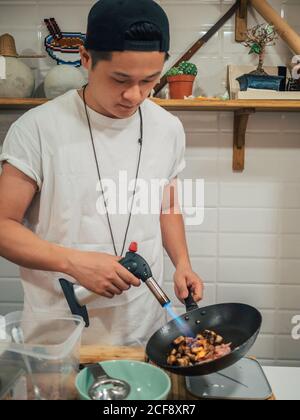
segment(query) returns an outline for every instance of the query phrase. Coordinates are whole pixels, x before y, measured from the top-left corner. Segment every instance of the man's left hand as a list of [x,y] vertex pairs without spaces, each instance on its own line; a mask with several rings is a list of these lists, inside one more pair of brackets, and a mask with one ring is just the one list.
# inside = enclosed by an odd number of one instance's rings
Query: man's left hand
[[191,290],[195,302],[200,302],[203,298],[204,284],[202,279],[189,267],[178,267],[174,275],[174,283],[175,293],[178,299],[184,303],[184,300],[189,296],[189,290]]

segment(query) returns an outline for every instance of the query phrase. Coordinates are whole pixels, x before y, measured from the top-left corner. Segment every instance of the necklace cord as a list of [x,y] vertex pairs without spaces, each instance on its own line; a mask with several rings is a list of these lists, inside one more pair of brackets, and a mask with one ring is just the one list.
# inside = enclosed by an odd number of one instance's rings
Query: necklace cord
[[[85,110],[86,117],[88,124],[93,151],[99,180],[104,204],[105,208],[106,216],[111,237],[115,254],[117,256],[118,256],[112,228],[106,201],[104,193],[101,174],[97,156],[93,134],[89,115],[86,102],[85,93],[87,86],[86,84],[83,88],[83,99]],[[139,152],[138,161],[135,180],[135,184],[133,193],[131,206],[124,239],[122,249],[120,256],[124,255],[123,254],[126,243],[128,233],[132,216],[132,211],[135,197],[136,193],[137,182],[140,168],[143,140],[144,131],[143,122],[143,117],[141,107],[139,107],[140,125],[140,137],[138,141],[139,147]]]

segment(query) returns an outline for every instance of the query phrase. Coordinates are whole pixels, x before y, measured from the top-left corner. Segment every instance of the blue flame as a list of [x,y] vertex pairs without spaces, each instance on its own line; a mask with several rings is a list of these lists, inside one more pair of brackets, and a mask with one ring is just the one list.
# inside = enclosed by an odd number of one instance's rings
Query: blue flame
[[183,335],[190,337],[194,337],[194,334],[186,321],[177,315],[174,311],[171,305],[171,302],[168,302],[168,303],[164,305],[164,307],[173,320],[175,321],[179,328]]

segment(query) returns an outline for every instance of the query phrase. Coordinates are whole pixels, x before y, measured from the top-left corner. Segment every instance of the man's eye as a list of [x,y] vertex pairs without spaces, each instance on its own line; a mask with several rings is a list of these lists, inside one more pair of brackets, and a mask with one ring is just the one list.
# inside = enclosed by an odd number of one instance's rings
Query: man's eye
[[120,84],[122,84],[126,83],[126,81],[114,79],[116,80],[114,81]]

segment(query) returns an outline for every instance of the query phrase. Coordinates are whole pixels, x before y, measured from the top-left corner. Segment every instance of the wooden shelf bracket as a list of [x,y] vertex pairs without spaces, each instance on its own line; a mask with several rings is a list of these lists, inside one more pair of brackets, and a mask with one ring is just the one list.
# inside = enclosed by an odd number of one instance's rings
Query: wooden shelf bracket
[[243,172],[245,165],[245,154],[246,134],[249,118],[249,116],[256,112],[254,108],[244,109],[238,110],[234,112],[234,130],[233,153],[233,171]]
[[236,12],[235,36],[236,42],[244,42],[246,39],[247,26],[248,8],[248,0],[240,0],[240,3],[239,8]]

